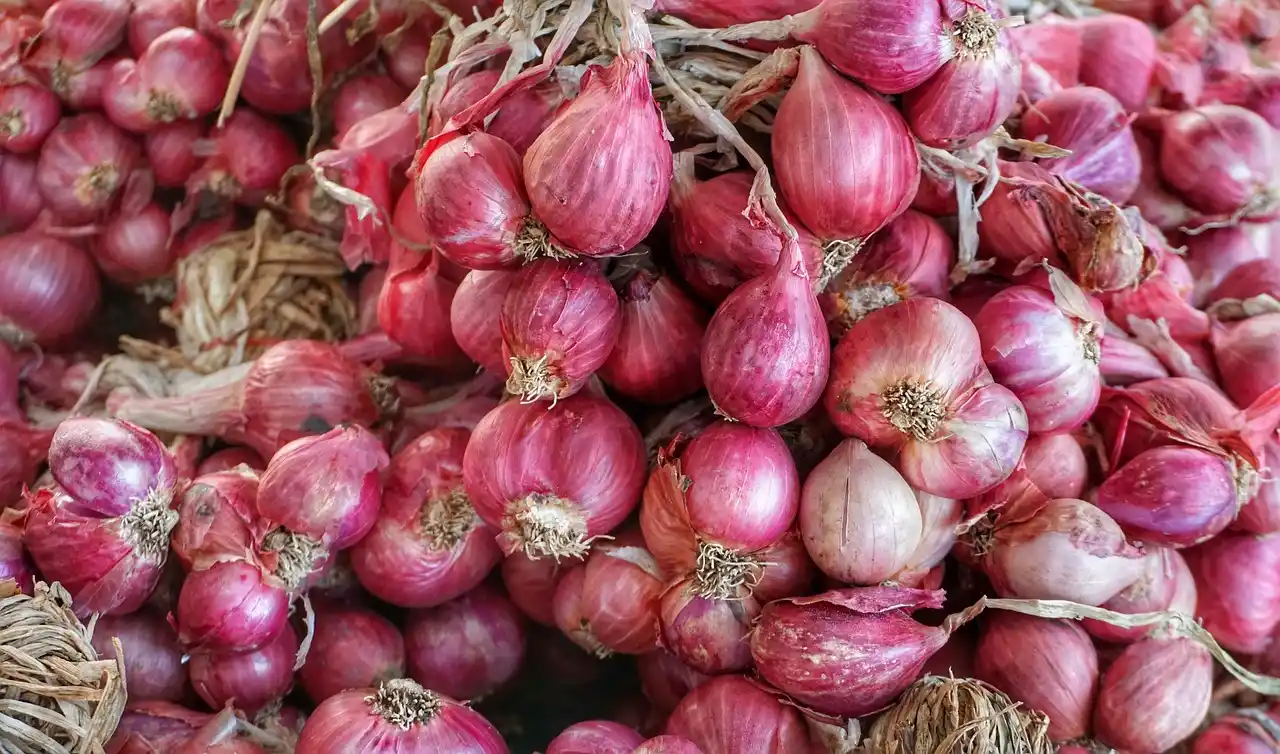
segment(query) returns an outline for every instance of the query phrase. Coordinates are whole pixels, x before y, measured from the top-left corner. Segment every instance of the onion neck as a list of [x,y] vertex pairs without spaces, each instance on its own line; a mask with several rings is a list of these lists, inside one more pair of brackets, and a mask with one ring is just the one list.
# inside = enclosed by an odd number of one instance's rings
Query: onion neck
[[718,543],[698,541],[691,591],[699,597],[718,600],[735,600],[750,592],[758,582],[761,574],[760,564],[750,555],[732,550]]
[[901,431],[924,443],[933,440],[946,416],[943,393],[929,384],[927,380],[907,379],[889,387],[881,393],[881,410],[887,421]]
[[535,493],[509,504],[502,520],[504,535],[508,538],[531,559],[548,556],[558,560],[565,557],[576,558],[586,557],[589,547],[586,517],[573,502],[554,495]]
[[1085,360],[1095,366],[1099,365],[1101,361],[1100,325],[1090,322],[1084,324],[1079,331],[1080,344]]
[[823,258],[821,274],[815,285],[815,290],[820,292],[847,267],[862,248],[865,243],[861,238],[851,240],[832,240],[823,244]]
[[428,541],[433,549],[440,551],[449,551],[456,547],[478,524],[478,517],[464,489],[459,488],[449,491],[445,496],[428,500],[422,508],[419,523],[421,533]]
[[549,353],[536,357],[510,357],[511,371],[506,384],[507,393],[520,397],[523,402],[528,403],[543,399],[557,400],[569,387],[566,381],[552,372]]
[[869,314],[902,301],[904,297],[895,284],[884,282],[879,283],[871,283],[843,291],[838,294],[839,312],[836,319],[836,325],[840,331],[841,337],[858,322]]
[[442,709],[444,704],[437,695],[410,679],[395,679],[382,684],[374,694],[366,699],[372,711],[387,722],[408,731],[414,725],[425,725],[431,722]]
[[135,398],[124,401],[116,410],[116,417],[154,431],[233,438],[243,428],[243,417],[241,411],[241,381],[181,396],[155,399]]
[[276,565],[273,573],[285,586],[286,590],[292,594],[296,594],[324,560],[328,554],[327,548],[320,542],[306,535],[290,531],[282,526],[267,534],[264,540],[264,550],[276,554]]
[[988,56],[995,48],[1001,25],[984,10],[969,9],[962,18],[953,25],[952,33],[958,57],[978,58]]
[[604,645],[592,632],[589,621],[584,618],[579,621],[579,625],[573,632],[573,642],[598,659],[604,660],[609,658],[613,655],[613,651]]
[[178,512],[171,509],[172,489],[161,490],[152,488],[144,499],[138,502],[121,518],[120,525],[124,541],[137,553],[156,562],[163,562],[167,554],[171,533],[179,518]]
[[13,137],[25,131],[25,123],[21,112],[18,107],[6,112],[0,113],[0,134]]
[[558,260],[573,259],[576,255],[560,246],[546,227],[539,219],[530,214],[525,219],[523,226],[513,242],[513,251],[517,258],[524,262],[545,258]]

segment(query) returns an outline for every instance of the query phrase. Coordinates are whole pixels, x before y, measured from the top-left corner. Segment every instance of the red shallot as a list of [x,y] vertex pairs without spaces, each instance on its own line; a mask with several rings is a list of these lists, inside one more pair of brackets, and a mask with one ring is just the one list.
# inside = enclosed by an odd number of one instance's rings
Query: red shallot
[[[1173,611],[1195,615],[1197,592],[1192,574],[1186,562],[1178,551],[1168,548],[1150,548],[1145,558],[1143,572],[1135,582],[1102,605],[1106,609],[1126,614],[1134,614]],[[1100,621],[1085,619],[1081,625],[1095,637],[1108,642],[1127,644],[1142,639],[1151,632],[1151,627],[1122,628]]]
[[442,274],[441,257],[437,254],[424,255],[409,251],[410,258],[392,266],[382,287],[377,306],[378,327],[414,361],[444,370],[465,365],[468,360],[455,341],[450,326],[449,312],[458,285]]
[[0,581],[13,580],[22,592],[32,596],[36,577],[33,566],[23,547],[23,532],[16,522],[7,518],[4,506],[0,506]]
[[1102,674],[1094,716],[1094,727],[1097,738],[1105,744],[1132,752],[1164,752],[1189,737],[1197,730],[1208,711],[1213,690],[1213,661],[1208,651],[1189,638],[1150,638],[1129,646]]
[[566,558],[563,562],[550,558],[531,558],[522,552],[514,552],[504,559],[501,566],[502,580],[511,599],[525,615],[540,624],[551,627],[556,626],[554,611],[554,594],[559,582],[575,562]]
[[179,518],[171,537],[171,548],[186,570],[202,570],[221,560],[235,560],[257,551],[261,545],[261,527],[256,514],[256,499],[259,477],[257,473],[247,468],[235,468],[199,476],[183,491],[177,506]]
[[[36,185],[46,205],[65,223],[74,224],[88,223],[100,219],[113,209],[131,184],[138,184],[142,164],[140,147],[102,116],[93,112],[62,119],[47,139],[41,151],[36,174]],[[149,187],[142,198],[149,198]]]
[[1261,116],[1237,106],[1211,104],[1170,115],[1164,123],[1160,145],[1159,163],[1162,176],[1193,208],[1207,214],[1269,219],[1277,213],[1276,188],[1272,170],[1275,160],[1274,130]]
[[187,670],[183,664],[183,653],[174,630],[158,612],[145,609],[129,615],[100,617],[94,627],[93,644],[101,657],[114,657],[113,639],[119,640],[126,673],[127,690],[130,700],[153,700],[180,701],[186,692]]
[[39,149],[61,118],[61,103],[53,93],[36,84],[17,84],[10,86],[0,86],[0,147],[12,153],[29,153]]
[[799,711],[746,677],[734,675],[712,679],[690,692],[667,720],[665,732],[688,739],[707,753],[752,754],[759,752],[807,752],[813,750],[808,725]]
[[196,145],[206,135],[207,127],[199,120],[177,121],[155,127],[145,135],[144,148],[157,185],[168,188],[182,187],[190,175],[195,172],[201,161]]
[[170,215],[156,203],[149,203],[138,212],[117,214],[107,222],[92,248],[93,255],[105,275],[112,280],[123,285],[134,285],[163,277],[171,271],[175,260],[170,241],[171,232]]
[[493,539],[494,532],[480,520],[463,487],[463,458],[469,435],[465,429],[443,428],[426,432],[397,452],[390,460],[382,509],[371,531],[351,550],[351,566],[366,589],[382,600],[401,607],[427,608],[452,600],[476,587],[503,557]]
[[1223,534],[1196,548],[1186,551],[1186,560],[1196,578],[1197,592],[1196,616],[1221,645],[1234,652],[1253,654],[1263,651],[1280,621],[1280,565],[1280,535],[1255,536],[1240,534]]
[[1226,392],[1238,405],[1249,406],[1262,397],[1264,393],[1280,384],[1276,369],[1280,367],[1280,347],[1277,347],[1276,335],[1280,328],[1280,311],[1251,317],[1240,322],[1220,325],[1214,329],[1212,338],[1213,354],[1222,377],[1222,386]]
[[577,723],[567,728],[548,744],[546,754],[632,754],[644,740],[635,730],[616,722],[599,720]]
[[449,320],[455,342],[470,359],[494,374],[505,375],[509,362],[503,357],[502,346],[501,318],[493,313],[501,311],[502,303],[517,274],[502,270],[475,270],[468,273],[459,285],[451,303]]
[[760,613],[760,604],[745,587],[725,598],[703,596],[706,591],[698,582],[698,576],[688,576],[673,581],[662,595],[658,607],[659,637],[662,647],[692,669],[710,675],[746,671],[753,664],[748,642]]
[[0,233],[6,236],[26,230],[36,219],[43,208],[43,200],[38,192],[30,189],[35,183],[35,176],[38,164],[36,156],[24,156],[0,153]]
[[690,668],[672,654],[661,648],[642,655],[636,659],[637,668],[642,688],[646,697],[661,712],[668,713],[676,708],[688,693],[710,678]]
[[958,309],[935,299],[917,298],[872,313],[856,324],[834,349],[832,375],[823,401],[840,431],[866,441],[872,448],[896,451],[895,464],[909,485],[929,493],[958,499],[976,495],[998,484],[1012,473],[1022,453],[1027,435],[1027,415],[1014,393],[993,382],[981,360],[981,346],[976,328]]
[[399,630],[387,619],[370,610],[359,608],[322,605],[317,607],[312,642],[304,665],[298,672],[298,683],[312,700],[319,703],[345,690],[365,688],[404,676],[406,669],[405,642]]
[[1142,163],[1124,107],[1115,97],[1101,89],[1084,86],[1064,90],[1039,101],[1023,117],[1020,127],[1022,138],[1045,142],[1072,152],[1070,156],[1040,161],[1041,166],[1117,203],[1126,203],[1138,187]]
[[458,699],[477,700],[489,695],[515,676],[521,665],[525,654],[525,632],[520,615],[513,604],[497,591],[481,586],[454,600],[433,608],[410,613],[404,631],[409,676],[425,687]]
[[585,564],[572,569],[559,580],[553,600],[553,613],[560,630],[590,653],[613,652],[639,655],[657,648],[657,616],[658,600],[664,586],[658,566],[652,555],[641,546],[605,543],[594,547]]
[[595,261],[564,262],[547,259],[534,262],[518,272],[504,300],[500,317],[504,357],[509,361],[507,391],[527,401],[567,398],[580,390],[587,379],[607,361],[623,326],[617,294]]
[[98,307],[101,291],[97,272],[89,255],[79,248],[56,238],[31,231],[0,237],[0,339],[19,343],[31,341],[43,345],[53,344],[75,334],[89,323]]
[[550,406],[545,403],[524,404],[514,400],[501,404],[479,422],[466,449],[463,466],[466,491],[482,520],[500,531],[499,540],[505,552],[523,551],[532,557],[550,556],[554,558],[585,555],[589,540],[612,530],[630,514],[638,500],[644,481],[646,458],[641,436],[627,415],[604,398],[584,392]]
[[298,639],[292,628],[286,627],[277,637],[259,649],[238,653],[221,653],[199,652],[191,656],[189,667],[192,685],[199,696],[211,709],[219,709],[231,703],[251,716],[284,696],[293,685],[293,669],[298,648]]
[[141,57],[154,40],[169,30],[177,28],[195,28],[197,23],[196,12],[197,1],[193,0],[132,0],[132,7],[128,23],[128,40],[130,48],[135,57]]

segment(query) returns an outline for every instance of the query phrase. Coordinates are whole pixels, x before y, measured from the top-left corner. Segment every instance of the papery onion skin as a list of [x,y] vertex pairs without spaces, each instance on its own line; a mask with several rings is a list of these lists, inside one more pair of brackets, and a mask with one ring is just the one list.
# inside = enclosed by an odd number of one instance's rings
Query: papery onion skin
[[133,0],[128,27],[128,39],[130,48],[135,56],[141,56],[156,38],[173,28],[196,28],[196,3],[192,0]]
[[1098,678],[1098,656],[1088,635],[1078,625],[1063,621],[1052,621],[1014,613],[995,611],[984,616],[984,629],[976,650],[976,676],[990,683],[1026,705],[1046,715],[1050,721],[1049,734],[1053,741],[1066,741],[1088,734]]
[[712,679],[689,693],[666,721],[665,733],[686,738],[706,752],[722,752],[726,754],[755,754],[761,752],[806,752],[811,750],[809,730],[800,712],[747,678],[735,675]]
[[1280,621],[1280,580],[1276,576],[1280,569],[1280,535],[1255,536],[1225,533],[1198,547],[1185,552],[1187,563],[1195,577],[1198,597],[1195,614],[1222,646],[1233,652],[1249,655],[1263,651]]
[[[1102,605],[1106,609],[1125,614],[1132,614],[1176,611],[1194,615],[1196,606],[1194,578],[1181,554],[1177,550],[1161,547],[1148,549],[1144,571],[1135,582]],[[1100,621],[1085,619],[1080,624],[1094,637],[1112,643],[1128,644],[1141,639],[1152,632],[1152,627],[1121,628]]]
[[1065,262],[1056,245],[1053,230],[1036,200],[1035,187],[1053,180],[1053,175],[1037,164],[1029,162],[999,162],[998,166],[1002,179],[983,207],[983,222],[979,224],[980,247],[983,252],[1016,265],[1025,260],[1046,260],[1058,267],[1065,267]]
[[[22,537],[23,533],[16,523],[0,517],[0,580],[14,580],[20,591],[33,596],[36,576],[34,568],[23,547]],[[0,506],[0,513],[5,509]]]
[[993,383],[981,360],[980,341],[972,323],[956,308],[935,299],[917,298],[872,313],[856,324],[835,348],[831,378],[823,402],[837,427],[847,435],[857,437],[876,449],[897,450],[895,465],[912,487],[945,497],[966,498],[988,490],[1012,474],[1027,437],[1026,413],[1012,392]]
[[1118,524],[1098,508],[1082,500],[1059,499],[1051,501],[1027,520],[997,529],[991,552],[987,554],[983,566],[999,595],[1027,599],[1064,599],[1088,605],[1101,605],[1137,580],[1144,567],[1141,550],[1129,544]]
[[703,754],[702,750],[686,738],[679,736],[663,735],[646,740],[638,747],[633,750],[633,754]]
[[620,281],[620,328],[616,343],[609,357],[599,368],[599,375],[608,384],[624,396],[650,404],[672,404],[684,399],[702,387],[700,367],[703,337],[709,316],[666,275],[647,269],[639,269],[628,279]]
[[1094,717],[1095,735],[1104,743],[1129,751],[1142,752],[1159,752],[1167,750],[1194,733],[1208,711],[1213,688],[1213,660],[1208,652],[1189,638],[1147,639],[1130,646],[1103,672]]
[[85,327],[95,314],[101,298],[101,285],[91,257],[78,247],[33,231],[0,237],[0,328],[6,340],[22,342],[30,340],[42,345],[55,344],[73,335]]
[[922,625],[909,616],[908,609],[942,606],[942,592],[885,587],[834,590],[812,597],[781,600],[766,605],[751,637],[751,650],[760,676],[795,700],[823,714],[856,717],[884,708],[916,679],[925,661],[947,641],[950,630]]
[[1124,106],[1106,91],[1089,87],[1074,87],[1050,96],[1040,101],[1024,115],[1021,126],[1022,138],[1045,142],[1073,151],[1071,156],[1040,161],[1040,165],[1049,171],[1074,181],[1114,202],[1125,203],[1138,187],[1142,163]]
[[710,675],[746,671],[752,666],[752,656],[748,641],[752,633],[752,628],[761,613],[758,601],[744,592],[730,599],[717,599],[699,596],[695,578],[689,577],[673,581],[662,595],[658,606],[659,638],[662,647],[696,671]]
[[1250,216],[1268,217],[1276,212],[1270,194],[1275,191],[1269,165],[1274,164],[1275,154],[1271,127],[1261,116],[1239,107],[1228,105],[1207,105],[1175,114],[1164,123],[1160,153],[1161,176],[1194,208],[1204,213],[1229,215],[1241,211]]
[[574,262],[539,260],[523,268],[517,275],[504,299],[500,317],[504,356],[509,360],[507,391],[526,400],[567,398],[580,390],[587,379],[606,362],[617,341],[622,322],[618,297],[597,263],[592,261]]
[[946,37],[942,9],[943,3],[930,1],[905,5],[895,0],[879,0],[869,3],[852,0],[827,0],[815,10],[799,15],[800,26],[791,32],[796,39],[816,45],[833,67],[884,94],[900,94],[923,84],[946,62]]
[[284,589],[266,582],[266,577],[259,565],[241,560],[215,563],[207,569],[189,574],[184,582],[175,611],[175,619],[181,639],[185,646],[213,651],[246,651],[262,646],[276,638],[287,625],[289,598]]
[[277,637],[259,649],[243,653],[194,653],[189,663],[192,686],[210,708],[219,709],[234,700],[236,707],[251,715],[284,696],[292,686],[294,661],[298,648],[298,639],[292,628],[286,627]]
[[386,746],[401,752],[437,752],[441,754],[508,754],[509,750],[498,732],[486,719],[466,705],[424,689],[413,681],[397,680],[384,683],[377,689],[362,689],[343,692],[323,702],[308,719],[295,748],[296,754],[355,754]]
[[503,300],[516,277],[516,273],[503,270],[475,270],[468,273],[459,285],[452,302],[450,312],[450,325],[456,343],[470,359],[494,374],[504,375],[509,364],[502,351],[501,318],[493,313],[500,312]]
[[60,423],[49,448],[50,471],[60,486],[82,508],[103,516],[124,516],[139,502],[153,497],[167,507],[178,483],[178,474],[173,456],[158,438],[146,430],[127,422],[90,417],[72,417]]
[[606,399],[585,392],[549,406],[546,402],[523,404],[513,401],[501,404],[478,424],[467,447],[463,463],[465,487],[478,513],[490,525],[501,530],[500,543],[508,554],[519,549],[534,557],[584,554],[586,540],[612,530],[627,517],[638,501],[644,481],[646,460],[643,442],[632,420]]
[[1242,503],[1235,461],[1230,461],[1193,447],[1170,446],[1151,449],[1139,455],[1111,474],[1098,490],[1097,505],[1114,519],[1134,538],[1158,544],[1187,546],[1207,540],[1225,529],[1236,516]]
[[1241,709],[1217,719],[1197,737],[1192,749],[1192,754],[1269,754],[1280,747],[1280,711],[1273,702],[1269,707]]
[[619,723],[601,720],[577,723],[567,728],[548,744],[546,754],[630,754],[645,740],[635,730]]
[[180,516],[171,537],[171,549],[187,571],[205,569],[217,561],[244,558],[261,547],[262,526],[256,514],[256,497],[260,475],[250,469],[239,467],[223,471],[200,475],[185,488],[175,503]]
[[133,700],[153,700],[180,701],[185,693],[187,671],[182,662],[183,655],[174,630],[159,613],[145,609],[129,615],[100,617],[95,626],[92,643],[102,658],[114,657],[113,638],[119,639],[123,652],[129,698]]
[[1087,86],[1100,88],[1110,93],[1129,111],[1139,111],[1146,101],[1156,55],[1156,39],[1148,26],[1134,19],[1114,14],[1101,14],[1076,21],[1081,31],[1080,82]]
[[17,84],[0,88],[0,147],[12,153],[21,154],[33,152],[38,149],[57,124],[61,116],[61,103],[53,93],[36,84]]
[[673,168],[671,150],[666,138],[666,129],[648,81],[646,55],[634,50],[622,52],[607,68],[593,67],[583,79],[580,93],[561,110],[525,153],[523,164],[525,183],[533,212],[558,244],[570,253],[593,257],[622,255],[638,244],[653,228],[666,204]]
[[109,211],[118,200],[133,172],[140,166],[141,151],[137,144],[99,114],[89,113],[63,119],[49,136],[42,150],[36,174],[36,185],[47,206],[63,221],[70,224],[88,223],[99,219]]
[[452,600],[477,586],[503,557],[493,538],[493,531],[481,522],[463,491],[462,463],[469,433],[459,428],[443,428],[426,432],[401,449],[390,461],[382,509],[372,531],[351,550],[352,567],[365,588],[380,599],[402,607],[427,608]]
[[[585,565],[577,567],[558,583],[553,605],[559,627],[573,640],[576,630],[588,632],[596,647],[583,647],[591,651],[605,650],[629,654],[640,654],[657,649],[657,604],[664,585],[658,565],[651,554],[642,547],[622,543],[614,544],[604,543],[594,548]],[[565,613],[561,603],[566,601],[570,602],[579,618],[576,625],[567,625],[560,619]]]
[[848,584],[874,585],[886,580],[906,567],[922,538],[922,516],[914,492],[890,464],[874,454],[859,440],[850,439],[843,442],[811,472],[805,482],[801,499],[799,522],[806,549],[820,569],[831,578]]
[[1275,338],[1280,330],[1280,313],[1268,313],[1249,318],[1241,322],[1217,327],[1212,336],[1213,353],[1222,377],[1222,385],[1228,395],[1240,406],[1249,406],[1259,399],[1265,392],[1280,383],[1277,370],[1280,366],[1280,349]]
[[[1069,432],[1083,425],[1094,411],[1100,397],[1102,382],[1099,367],[1103,321],[1101,306],[1091,299],[1080,297],[1069,302],[1041,288],[1029,286],[1014,286],[992,297],[973,320],[983,345],[983,358],[993,377],[1016,395],[1026,411],[1029,431],[1040,433]],[[1091,309],[1079,310],[1077,305],[1091,305]]]
[[457,599],[431,609],[410,613],[404,631],[409,676],[426,687],[459,699],[476,700],[489,695],[515,676],[524,660],[526,640],[521,616],[513,604],[497,591],[481,586]]
[[314,702],[319,703],[345,690],[375,686],[384,681],[404,677],[406,666],[405,642],[396,626],[384,617],[368,609],[322,606],[317,611],[314,637],[305,663],[296,675],[302,688]]
[[799,73],[778,111],[772,138],[778,188],[791,209],[808,229],[825,242],[862,240],[907,210],[919,184],[919,160],[907,126],[900,114],[880,98],[838,75],[813,48],[805,47],[800,51]]
[[376,435],[360,426],[352,424],[336,428],[322,435],[298,439],[281,448],[272,458],[262,476],[256,501],[258,513],[266,519],[296,532],[330,544],[336,550],[348,549],[367,534],[373,526],[382,502],[382,474],[390,460]]
[[872,237],[848,266],[830,284],[820,298],[833,337],[839,339],[858,321],[871,312],[911,297],[930,297],[945,300],[950,286],[950,272],[955,263],[955,245],[940,224],[929,216],[909,209]]

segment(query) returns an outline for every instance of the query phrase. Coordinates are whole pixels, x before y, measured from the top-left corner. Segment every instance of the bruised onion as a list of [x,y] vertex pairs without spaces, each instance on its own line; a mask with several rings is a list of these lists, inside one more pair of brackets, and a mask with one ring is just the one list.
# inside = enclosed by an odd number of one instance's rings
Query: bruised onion
[[467,364],[467,359],[454,339],[449,320],[449,313],[457,288],[455,283],[443,275],[440,255],[414,255],[409,261],[392,266],[381,289],[377,307],[378,323],[382,331],[404,350],[405,355],[415,362],[446,370]]
[[648,403],[665,404],[676,403],[698,390],[702,384],[700,368],[702,342],[708,315],[667,276],[655,269],[636,268],[614,283],[619,286],[621,303],[621,323],[616,343],[607,360],[599,368],[600,378],[623,395]]
[[174,263],[174,254],[170,244],[171,227],[169,214],[155,203],[150,203],[136,213],[120,213],[108,222],[93,247],[93,255],[106,275],[117,283],[132,285],[160,278],[169,273]]
[[621,543],[615,544],[605,543],[595,547],[584,565],[572,569],[558,582],[552,605],[558,627],[571,639],[591,653],[613,652],[639,654],[655,650],[657,644],[657,603],[663,584],[658,565],[651,554],[642,547]]
[[372,530],[351,550],[351,565],[363,585],[375,596],[396,606],[421,608],[431,607],[458,597],[478,585],[501,559],[501,553],[493,540],[493,533],[480,519],[463,489],[463,455],[470,435],[465,429],[445,428],[425,432],[391,458],[382,508]]
[[1036,433],[1069,432],[1083,425],[1094,411],[1101,393],[1100,344],[1105,319],[1100,305],[1081,291],[1065,274],[1050,268],[1051,291],[1031,286],[1014,286],[998,294],[986,303],[973,321],[982,343],[983,358],[993,377],[1014,393],[1026,411],[1028,428]]
[[820,569],[832,578],[848,584],[875,585],[888,579],[906,566],[922,539],[922,515],[914,492],[890,464],[874,454],[861,441],[850,439],[841,443],[806,479],[801,499],[799,522],[806,549]]
[[198,476],[183,492],[177,504],[179,518],[172,535],[171,546],[175,555],[187,570],[202,570],[221,560],[233,560],[246,557],[260,548],[261,526],[255,509],[259,477],[255,471],[242,467]]
[[1086,86],[1067,89],[1039,101],[1024,116],[1021,123],[1022,138],[1045,142],[1072,152],[1069,156],[1040,161],[1046,170],[1069,179],[1117,203],[1126,203],[1138,186],[1142,162],[1123,105],[1105,91]]
[[1196,616],[1221,645],[1234,652],[1253,655],[1265,649],[1280,620],[1280,584],[1277,579],[1277,564],[1280,560],[1280,535],[1255,536],[1236,534],[1223,534],[1196,548],[1186,551],[1186,559],[1195,577],[1197,592]]
[[525,636],[520,615],[513,604],[497,591],[481,586],[454,600],[430,609],[410,612],[404,631],[405,649],[408,662],[408,675],[425,687],[458,699],[477,700],[490,694],[514,677],[524,660]]
[[299,754],[353,754],[381,746],[394,746],[403,751],[429,751],[441,754],[469,754],[476,751],[485,754],[505,754],[509,751],[496,729],[478,713],[468,706],[426,689],[410,679],[386,681],[377,688],[346,691],[329,698],[312,713],[301,733],[295,751]]
[[100,617],[94,627],[92,644],[102,658],[115,657],[112,639],[120,641],[125,669],[127,689],[130,700],[152,700],[181,701],[186,689],[187,671],[183,664],[183,653],[174,630],[158,612],[145,609],[128,615]]
[[101,294],[101,287],[91,257],[79,248],[65,242],[33,231],[0,237],[0,328],[5,340],[21,342],[33,341],[39,344],[52,344],[71,336],[87,325],[97,309]]
[[192,685],[200,697],[210,708],[219,709],[233,701],[236,707],[250,714],[254,714],[284,696],[292,686],[295,657],[298,650],[298,639],[292,628],[286,627],[277,637],[259,649],[237,653],[197,652],[190,658],[189,668]]
[[1122,15],[1107,13],[1082,19],[1077,22],[1081,31],[1080,82],[1087,86],[1102,89],[1114,96],[1127,111],[1138,112],[1146,102],[1154,68],[1157,50],[1155,36],[1147,25]]
[[482,520],[501,531],[500,543],[506,553],[522,550],[532,557],[582,556],[590,538],[607,533],[623,521],[635,506],[643,484],[646,459],[641,437],[631,420],[608,400],[585,392],[549,406],[545,403],[523,404],[514,400],[499,405],[480,422],[467,446],[463,464],[465,488]]
[[975,327],[958,309],[935,299],[911,299],[867,315],[846,334],[832,356],[834,368],[823,402],[840,431],[866,441],[872,448],[896,451],[895,465],[912,487],[945,497],[965,498],[993,487],[1012,473],[1026,443],[1027,415],[1013,392],[993,382],[981,360],[980,341]]
[[565,398],[577,392],[591,375],[605,363],[614,347],[622,325],[617,295],[595,261],[567,262],[539,260],[523,268],[516,276],[503,302],[500,316],[504,356],[509,361],[507,391],[528,401]]
[[1195,732],[1208,711],[1213,690],[1213,662],[1209,652],[1189,638],[1150,638],[1129,646],[1102,674],[1094,716],[1096,738],[1108,745],[1134,752],[1160,752],[1168,750]]
[[833,590],[816,596],[779,600],[765,606],[749,642],[759,675],[793,699],[821,713],[855,718],[882,709],[914,681],[926,660],[946,642],[951,630],[926,626],[909,617],[908,609],[942,606],[942,592],[886,587]]
[[37,156],[22,156],[7,154],[0,154],[0,208],[0,232],[6,235],[18,233],[29,228],[43,209],[43,200],[38,191],[31,191],[30,186],[34,185],[37,162]]
[[406,667],[405,642],[399,631],[389,620],[368,609],[322,606],[317,610],[314,633],[305,664],[298,671],[298,682],[312,700],[319,703],[345,690],[364,688],[404,676]]
[[1087,633],[1072,623],[997,611],[986,616],[983,622],[984,629],[976,650],[976,675],[1031,708],[1046,715],[1049,720],[1049,736],[1056,741],[1065,741],[1088,734],[1098,678],[1098,656]]

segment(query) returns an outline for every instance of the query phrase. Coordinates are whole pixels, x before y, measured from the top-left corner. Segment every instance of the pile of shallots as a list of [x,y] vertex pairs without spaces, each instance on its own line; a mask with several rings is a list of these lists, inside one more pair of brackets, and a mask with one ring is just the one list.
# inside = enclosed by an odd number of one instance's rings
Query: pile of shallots
[[[1272,0],[1096,0],[1090,5],[969,0],[548,0],[542,3],[385,0],[21,0],[0,6],[0,580],[61,582],[104,655],[122,650],[130,702],[106,751],[331,754],[543,751],[547,754],[932,754],[946,740],[1025,751],[1236,754],[1279,750],[1280,617],[1280,4]],[[236,274],[175,275],[175,264],[234,231],[251,247]],[[331,264],[332,296],[357,308],[355,333],[333,331],[311,315],[325,300],[289,274]],[[194,326],[237,357],[213,372],[175,331]],[[260,339],[271,317],[305,326],[315,339]]]

